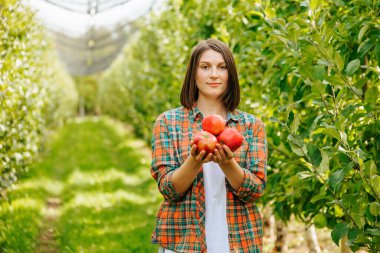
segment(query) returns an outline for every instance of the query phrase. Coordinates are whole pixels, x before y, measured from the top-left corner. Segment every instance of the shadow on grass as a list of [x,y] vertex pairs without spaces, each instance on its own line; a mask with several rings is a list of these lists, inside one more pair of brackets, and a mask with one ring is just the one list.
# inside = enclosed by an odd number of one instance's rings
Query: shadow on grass
[[148,194],[144,196],[128,191],[119,189],[113,192],[96,191],[94,188],[93,191],[79,192],[63,207],[59,227],[61,234],[61,243],[63,252],[156,252],[158,247],[150,244],[151,231],[153,231],[158,202]]
[[65,126],[49,137],[49,141],[46,150],[39,159],[41,161],[34,165],[28,176],[37,176],[41,175],[50,176],[58,180],[65,180],[67,176],[71,174],[73,170],[79,169],[83,171],[102,170],[109,168],[120,168],[126,172],[133,173],[141,169],[141,165],[148,162],[149,154],[142,154],[141,147],[141,141],[134,139],[132,132],[118,130],[117,124],[107,118],[93,119],[89,118],[87,121],[73,122],[69,123]]

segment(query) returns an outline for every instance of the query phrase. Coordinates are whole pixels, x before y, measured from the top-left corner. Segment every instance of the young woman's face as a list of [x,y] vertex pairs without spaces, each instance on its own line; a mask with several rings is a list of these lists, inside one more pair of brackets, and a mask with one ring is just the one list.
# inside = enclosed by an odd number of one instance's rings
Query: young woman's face
[[199,97],[202,97],[214,99],[219,99],[224,92],[227,88],[228,80],[228,71],[223,57],[220,53],[210,49],[202,53],[196,72],[196,84],[199,90]]

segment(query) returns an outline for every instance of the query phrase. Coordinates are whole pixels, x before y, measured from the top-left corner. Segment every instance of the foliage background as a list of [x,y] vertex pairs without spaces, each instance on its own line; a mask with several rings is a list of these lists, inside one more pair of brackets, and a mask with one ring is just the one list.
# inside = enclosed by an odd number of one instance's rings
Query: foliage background
[[265,122],[270,150],[269,185],[263,203],[271,205],[277,217],[287,222],[293,214],[306,225],[313,223],[318,227],[327,227],[332,230],[332,238],[337,245],[342,237],[348,237],[351,248],[355,250],[363,246],[373,251],[379,250],[380,226],[378,219],[380,214],[379,137],[380,132],[379,110],[380,6],[379,1],[356,0],[352,1],[337,0],[333,1],[316,0],[304,1],[210,1],[201,4],[199,0],[181,1],[171,0],[165,12],[139,24],[140,32],[138,38],[126,47],[123,55],[101,80],[99,102],[103,112],[135,125],[137,134],[149,143],[155,118],[165,110],[179,106],[179,94],[191,48],[201,39],[216,37],[228,44],[235,54],[242,90],[242,102],[239,108],[258,116]]
[[26,7],[17,1],[4,1],[0,7],[1,16],[0,31],[0,113],[0,192],[3,192],[13,184],[21,173],[27,170],[29,166],[33,161],[41,146],[41,142],[47,127],[55,127],[62,124],[67,118],[75,114],[77,101],[77,92],[73,81],[59,62],[51,41],[41,25],[34,21],[34,14]]

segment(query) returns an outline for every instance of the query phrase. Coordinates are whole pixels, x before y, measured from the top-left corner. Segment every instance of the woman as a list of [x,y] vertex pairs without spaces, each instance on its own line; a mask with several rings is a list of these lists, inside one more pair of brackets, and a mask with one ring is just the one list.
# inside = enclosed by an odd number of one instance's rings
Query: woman
[[[240,88],[233,55],[225,44],[215,39],[208,39],[197,44],[193,49],[181,92],[181,107],[163,113],[156,120],[152,140],[152,157],[151,174],[158,184],[158,188],[164,199],[157,216],[157,224],[152,236],[152,242],[160,245],[160,252],[206,252],[211,253],[244,252],[257,253],[262,252],[262,221],[255,202],[263,193],[266,183],[266,170],[267,150],[266,137],[263,123],[254,116],[236,109],[240,101]],[[205,154],[205,151],[197,152],[197,146],[192,143],[195,134],[201,130],[202,118],[214,114],[222,116],[226,121],[228,127],[236,128],[244,137],[243,145],[233,153],[227,146],[218,144],[213,153]]]

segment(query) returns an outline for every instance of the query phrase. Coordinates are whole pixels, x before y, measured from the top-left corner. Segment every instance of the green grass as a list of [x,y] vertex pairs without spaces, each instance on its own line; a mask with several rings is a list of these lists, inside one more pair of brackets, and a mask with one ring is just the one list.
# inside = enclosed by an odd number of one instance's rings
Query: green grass
[[[149,175],[150,152],[142,141],[135,139],[129,130],[119,123],[107,118],[87,118],[69,123],[50,136],[45,150],[39,161],[32,167],[30,172],[19,181],[16,190],[12,191],[10,195],[12,199],[17,200],[26,199],[34,203],[33,211],[25,209],[13,216],[20,220],[12,223],[6,221],[7,226],[13,227],[5,229],[0,228],[0,238],[18,238],[0,245],[5,252],[32,252],[38,236],[38,230],[41,225],[45,202],[48,197],[55,197],[61,199],[61,205],[58,210],[59,217],[53,226],[58,230],[57,237],[59,252],[157,252],[157,246],[151,244],[150,239],[155,223],[155,215],[161,200],[154,181]],[[1,218],[9,216],[10,206],[0,209]],[[30,230],[20,235],[20,227],[27,223]],[[27,242],[30,248],[18,246],[21,241]]]
[[10,203],[6,202],[2,202],[0,205],[0,252],[33,252],[35,245],[35,239],[39,232],[38,229],[41,223],[41,211],[43,204],[40,199],[30,198],[23,198],[19,197]]

